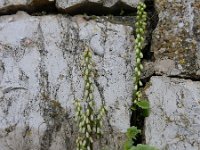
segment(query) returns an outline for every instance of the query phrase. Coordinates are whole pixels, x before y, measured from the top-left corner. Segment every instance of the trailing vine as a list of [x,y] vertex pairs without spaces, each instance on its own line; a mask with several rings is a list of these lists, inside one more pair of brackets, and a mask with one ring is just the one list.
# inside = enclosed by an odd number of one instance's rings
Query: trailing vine
[[[150,108],[149,103],[148,101],[143,99],[142,94],[141,88],[143,85],[142,81],[141,80],[141,75],[143,68],[143,66],[141,60],[143,57],[142,49],[144,44],[145,38],[145,34],[147,22],[147,14],[145,11],[146,5],[142,2],[140,2],[137,7],[137,11],[136,24],[135,23],[136,28],[136,32],[135,47],[134,47],[136,54],[136,65],[134,69],[135,72],[133,80],[134,83],[133,102],[132,110],[142,109],[144,114],[139,114],[146,117],[149,114],[147,113],[146,115],[146,112],[148,112]],[[127,139],[124,145],[124,150],[157,150],[157,149],[153,147],[148,145],[134,143],[137,137],[138,134],[141,134],[141,130],[134,126],[133,126],[129,128],[128,129],[126,134],[127,138]]]
[[79,134],[77,140],[76,139],[77,150],[93,150],[93,140],[101,136],[103,133],[102,129],[103,123],[103,119],[106,113],[105,104],[102,104],[101,108],[96,112],[95,110],[94,91],[94,82],[93,80],[94,76],[94,72],[92,58],[92,54],[91,50],[87,47],[86,46],[84,53],[84,59],[83,68],[84,68],[83,72],[84,86],[84,90],[83,99],[81,100],[76,100],[74,104],[75,104],[75,112],[76,110],[75,118],[78,125],[79,130]]

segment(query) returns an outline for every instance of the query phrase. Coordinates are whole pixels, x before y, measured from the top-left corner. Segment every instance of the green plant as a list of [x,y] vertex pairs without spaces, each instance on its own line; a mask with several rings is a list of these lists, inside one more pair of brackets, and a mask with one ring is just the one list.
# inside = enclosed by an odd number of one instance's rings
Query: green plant
[[79,135],[76,141],[77,146],[77,150],[92,150],[93,148],[93,140],[101,135],[102,133],[103,119],[106,113],[105,105],[103,103],[100,109],[96,112],[95,109],[95,105],[94,96],[93,91],[94,93],[94,85],[93,81],[94,73],[92,58],[92,53],[90,49],[86,47],[85,51],[84,52],[84,61],[83,65],[84,71],[83,70],[84,87],[84,91],[83,98],[80,102],[80,100],[76,100],[74,104],[75,104],[75,112],[76,110],[75,118],[78,124],[79,130]]
[[[140,87],[144,86],[141,80],[141,73],[143,69],[143,64],[142,66],[141,60],[143,57],[142,49],[144,44],[146,27],[147,14],[145,11],[146,5],[142,2],[141,1],[138,5],[137,10],[137,20],[135,25],[136,27],[136,32],[135,47],[134,47],[136,54],[136,65],[134,71],[135,71],[134,78],[134,82],[135,88],[134,86],[133,103],[132,110],[141,109],[143,114],[139,114],[144,117],[148,116],[148,111],[149,113],[150,106],[148,101],[143,99],[142,96],[142,92]],[[137,139],[137,135],[140,134],[141,134],[141,130],[137,129],[138,128],[134,126],[127,129],[127,134],[126,132],[127,139],[125,143],[124,144],[124,150],[157,150],[156,148],[148,145],[138,144],[135,147],[134,145],[135,143],[133,142]]]
[[157,150],[156,148],[148,145],[138,144],[137,146],[133,146],[134,144],[134,140],[135,140],[137,135],[141,133],[141,130],[137,129],[137,127],[133,127],[135,126],[131,127],[127,130],[126,134],[127,138],[127,140],[124,145],[124,150]]
[[[143,109],[149,109],[149,104],[147,100],[143,100],[142,97],[142,93],[140,89],[141,86],[143,86],[143,84],[141,80],[141,73],[143,69],[143,64],[142,66],[141,59],[143,58],[142,47],[143,49],[144,39],[145,41],[144,35],[146,30],[146,26],[147,14],[144,10],[145,10],[146,6],[144,3],[140,2],[138,5],[137,10],[137,15],[136,19],[137,19],[135,26],[136,26],[136,32],[135,47],[134,47],[136,54],[136,65],[134,71],[135,71],[134,82],[135,87],[134,88],[134,98],[133,102],[139,107]],[[135,109],[134,107],[133,109]]]

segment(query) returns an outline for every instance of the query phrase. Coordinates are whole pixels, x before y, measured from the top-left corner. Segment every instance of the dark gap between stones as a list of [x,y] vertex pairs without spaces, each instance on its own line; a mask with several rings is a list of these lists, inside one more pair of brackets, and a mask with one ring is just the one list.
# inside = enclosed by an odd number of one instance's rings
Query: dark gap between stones
[[[18,11],[24,11],[34,16],[40,16],[50,14],[59,14],[59,13],[68,15],[72,16],[76,15],[85,14],[89,16],[93,15],[100,16],[105,16],[109,15],[116,16],[136,16],[137,9],[130,6],[122,2],[119,2],[117,3],[113,6],[109,8],[104,6],[101,4],[90,2],[86,2],[79,4],[73,6],[66,9],[58,8],[56,6],[56,1],[50,2],[47,0],[42,3],[40,0],[34,0],[33,3],[30,4],[26,6],[22,5],[14,5],[8,6],[2,9],[0,9],[0,15],[9,15],[14,14]],[[147,11],[151,11],[152,7],[153,7],[152,0],[147,0]]]
[[[149,61],[154,61],[154,55],[152,51],[151,53],[151,49],[152,35],[153,31],[156,27],[158,22],[158,15],[155,9],[154,2],[153,0],[146,0],[145,2],[147,6],[146,10],[148,14],[148,19],[150,23],[150,24],[147,25],[147,29],[150,30],[149,33],[146,38],[147,43],[144,49],[143,50],[144,58],[142,59]],[[144,129],[145,121],[145,117],[141,115],[143,112],[143,110],[141,108],[137,107],[137,109],[133,111],[132,112],[131,118],[130,121],[131,126],[135,126],[142,131],[142,134],[138,135],[135,141],[134,142],[135,147],[138,144],[145,143],[145,134]],[[143,85],[141,88],[143,89],[150,80],[150,79],[152,75],[151,76],[146,78],[144,79],[142,79]]]
[[46,2],[42,3],[37,0],[33,1],[35,2],[29,4],[29,5],[26,6],[22,5],[11,5],[6,7],[2,9],[0,9],[0,16],[5,15],[10,15],[14,14],[19,11],[24,11],[31,15],[38,14],[42,15],[51,14],[57,14],[58,12],[57,8],[55,6],[55,2]]

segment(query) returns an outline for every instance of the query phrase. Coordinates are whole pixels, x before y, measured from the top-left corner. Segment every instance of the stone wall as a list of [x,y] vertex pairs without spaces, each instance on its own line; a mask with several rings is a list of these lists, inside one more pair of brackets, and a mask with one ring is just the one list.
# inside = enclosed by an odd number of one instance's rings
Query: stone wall
[[[77,98],[81,99],[83,90],[82,69],[81,65],[83,52],[86,44],[92,49],[95,66],[95,99],[98,108],[103,100],[108,111],[105,121],[104,135],[99,141],[95,141],[95,150],[122,150],[126,130],[131,124],[131,113],[130,109],[132,98],[134,68],[135,64],[134,57],[135,18],[136,6],[140,0],[30,0],[0,0],[0,127],[0,150],[74,150],[77,133],[77,127],[74,121],[74,108],[73,101]],[[196,150],[200,149],[200,75],[200,40],[199,36],[200,30],[200,2],[196,0],[178,0],[174,1],[168,0],[163,1],[157,0],[152,1],[146,0],[148,16],[148,31],[146,35],[147,39],[145,43],[143,63],[145,67],[142,77],[145,85],[143,90],[151,105],[151,114],[145,121],[144,130],[144,142],[155,146],[162,150]]]

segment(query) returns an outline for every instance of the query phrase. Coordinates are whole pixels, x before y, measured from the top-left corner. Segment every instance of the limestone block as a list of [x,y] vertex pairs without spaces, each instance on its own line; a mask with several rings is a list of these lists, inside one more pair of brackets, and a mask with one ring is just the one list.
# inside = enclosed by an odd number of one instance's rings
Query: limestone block
[[153,76],[145,92],[150,102],[151,107],[151,111],[150,116],[146,119],[145,130],[145,138],[147,143],[155,146],[161,150],[200,150],[200,119],[199,115],[200,111],[200,81],[194,81],[182,79],[174,78],[163,77],[159,77]]
[[[108,8],[112,8],[119,4],[123,4],[127,6],[136,8],[138,3],[141,1],[139,0],[67,0],[69,1],[63,0],[56,0],[57,7],[61,9],[66,10],[68,9],[80,7],[82,5],[87,6],[89,6],[84,4],[93,4],[95,5],[96,3],[96,8],[98,5],[101,6]],[[95,8],[93,7],[94,8],[89,8],[91,9]]]
[[200,77],[200,41],[199,37],[200,29],[200,10],[199,8],[200,4],[200,0],[168,0],[164,1],[156,0],[155,5],[159,16],[159,20],[156,28],[153,34],[152,39],[152,50],[154,54],[156,61],[155,66],[156,74],[163,75],[161,74],[176,76],[180,76],[198,78]]
[[68,17],[60,15],[50,15],[37,17],[29,15],[23,12],[19,12],[15,15],[3,16],[0,17],[0,145],[1,149],[6,150],[14,149],[21,150],[29,149],[34,150],[62,150],[64,149],[71,150],[75,149],[75,140],[77,136],[77,128],[74,119],[74,110],[73,101],[77,98],[81,99],[83,90],[82,68],[81,65],[84,46],[87,45],[92,49],[96,73],[94,81],[95,85],[95,100],[99,108],[101,103],[104,100],[108,113],[105,120],[105,135],[102,140],[94,145],[99,149],[122,149],[122,144],[124,140],[124,134],[126,130],[130,125],[130,115],[129,108],[131,103],[133,84],[132,78],[134,63],[133,42],[132,27],[111,23],[99,17],[95,20],[85,20],[83,16]]

